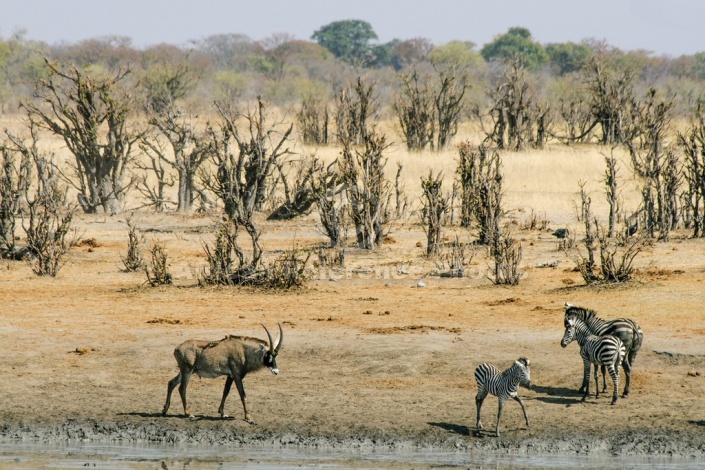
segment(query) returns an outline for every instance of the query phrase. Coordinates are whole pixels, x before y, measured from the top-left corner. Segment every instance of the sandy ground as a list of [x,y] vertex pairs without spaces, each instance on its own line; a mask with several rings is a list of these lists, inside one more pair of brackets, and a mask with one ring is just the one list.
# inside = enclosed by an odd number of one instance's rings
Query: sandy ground
[[[133,442],[294,445],[391,448],[426,447],[534,452],[705,457],[705,379],[704,310],[705,248],[702,241],[675,236],[673,242],[656,244],[638,257],[639,279],[621,286],[586,287],[549,232],[516,232],[523,241],[526,275],[518,287],[496,287],[484,275],[488,268],[484,251],[477,250],[469,279],[445,279],[430,275],[436,265],[422,256],[423,231],[415,225],[398,226],[390,234],[392,241],[374,254],[348,247],[345,271],[319,270],[307,289],[296,292],[265,292],[244,288],[195,288],[194,273],[205,263],[201,242],[210,238],[212,220],[208,217],[140,213],[135,217],[147,237],[165,243],[176,285],[162,288],[146,288],[144,273],[121,273],[120,257],[126,250],[127,231],[123,217],[79,216],[78,224],[87,243],[75,248],[57,278],[37,278],[24,262],[0,261],[0,339],[5,357],[0,372],[0,438],[57,442],[72,439]],[[280,322],[285,333],[277,377],[263,370],[244,379],[255,427],[245,423],[235,388],[225,407],[232,419],[221,420],[217,413],[224,379],[192,379],[188,392],[195,420],[184,418],[176,391],[167,417],[161,415],[168,380],[177,373],[172,349],[187,338],[217,340],[230,333],[266,338],[260,322],[274,331]],[[628,317],[639,321],[646,338],[636,361],[631,396],[610,407],[610,394],[582,403],[577,392],[583,370],[577,344],[561,349],[563,302],[594,308],[604,318]],[[531,358],[533,389],[520,389],[532,425],[527,430],[518,403],[506,404],[499,438],[474,434],[476,386],[472,374],[478,363],[489,361],[503,370],[521,355]],[[274,253],[295,243],[310,248],[324,240],[315,230],[316,214],[288,223],[262,222],[265,248]],[[494,428],[498,401],[489,396],[482,411],[486,430]],[[559,259],[556,268],[535,267]]]

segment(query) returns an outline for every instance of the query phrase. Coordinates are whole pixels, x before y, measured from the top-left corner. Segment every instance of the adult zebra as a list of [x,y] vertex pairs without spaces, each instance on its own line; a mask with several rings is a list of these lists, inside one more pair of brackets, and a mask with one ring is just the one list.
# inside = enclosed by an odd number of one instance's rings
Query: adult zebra
[[499,428],[502,412],[503,403],[509,398],[513,398],[521,405],[527,427],[529,427],[529,422],[526,410],[523,402],[517,393],[520,384],[525,384],[530,387],[530,370],[529,366],[530,362],[528,358],[521,357],[509,368],[502,372],[497,368],[491,364],[485,363],[479,365],[476,369],[474,375],[477,383],[478,389],[476,397],[477,416],[476,427],[478,431],[482,429],[481,416],[481,408],[484,400],[489,393],[498,397],[499,405],[495,435],[499,437]]
[[[615,336],[621,340],[624,345],[626,353],[622,361],[622,366],[625,373],[625,386],[622,397],[627,398],[630,392],[630,385],[631,373],[637,353],[641,347],[643,340],[643,332],[639,326],[635,321],[625,318],[620,318],[612,320],[606,320],[599,318],[593,310],[575,306],[569,303],[565,303],[566,309],[564,319],[564,327],[567,327],[567,319],[570,314],[581,319],[587,326],[591,333],[598,336],[611,335]],[[607,390],[605,367],[602,365],[603,383],[603,392]],[[578,392],[583,392],[587,384],[588,379],[584,378],[581,386]]]
[[580,353],[584,363],[584,378],[587,383],[582,401],[585,401],[589,393],[589,384],[590,364],[595,364],[596,398],[599,398],[598,365],[606,367],[613,381],[613,396],[611,404],[616,404],[618,397],[619,375],[619,365],[622,361],[625,354],[625,346],[618,337],[610,335],[598,336],[591,333],[586,323],[574,315],[567,315],[566,320],[566,329],[560,345],[564,348],[573,340],[577,340],[580,345]]

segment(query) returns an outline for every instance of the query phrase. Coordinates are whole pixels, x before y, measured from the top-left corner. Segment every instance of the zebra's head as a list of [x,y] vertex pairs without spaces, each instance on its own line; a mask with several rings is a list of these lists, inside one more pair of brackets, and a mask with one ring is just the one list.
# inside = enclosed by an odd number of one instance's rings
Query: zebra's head
[[530,388],[531,387],[530,366],[530,362],[528,358],[524,357],[520,357],[515,363],[518,368],[520,372],[520,383]]
[[561,341],[561,347],[565,348],[574,340],[576,339],[576,330],[577,318],[573,316],[567,316],[565,319],[565,331],[563,337]]

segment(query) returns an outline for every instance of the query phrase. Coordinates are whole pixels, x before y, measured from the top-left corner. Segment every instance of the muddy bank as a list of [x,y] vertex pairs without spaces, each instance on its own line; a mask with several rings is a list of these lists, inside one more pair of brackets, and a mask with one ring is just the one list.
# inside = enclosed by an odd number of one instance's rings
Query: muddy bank
[[507,432],[499,438],[488,435],[481,437],[466,429],[430,430],[426,432],[409,433],[402,435],[392,435],[381,430],[358,429],[354,436],[334,433],[317,434],[312,430],[289,429],[281,431],[233,425],[233,420],[203,420],[202,426],[197,425],[198,420],[181,419],[183,426],[176,423],[141,423],[134,421],[112,422],[108,423],[89,420],[71,420],[55,425],[4,424],[0,430],[0,438],[5,444],[34,442],[43,444],[82,443],[157,444],[205,446],[226,446],[230,448],[295,448],[311,450],[353,452],[457,451],[478,452],[502,455],[539,455],[659,458],[699,461],[705,460],[705,441],[701,433],[674,432],[633,431],[620,435],[601,436],[591,433],[566,433],[529,437],[522,436],[521,430]]

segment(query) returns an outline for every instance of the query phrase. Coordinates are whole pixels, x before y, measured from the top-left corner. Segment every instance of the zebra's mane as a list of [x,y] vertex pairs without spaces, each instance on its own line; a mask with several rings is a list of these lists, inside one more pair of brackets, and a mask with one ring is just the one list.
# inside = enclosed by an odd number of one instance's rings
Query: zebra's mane
[[570,306],[565,313],[566,318],[571,315],[576,317],[587,323],[591,320],[595,320],[604,322],[604,320],[597,316],[595,311],[591,309],[581,308],[583,307]]

